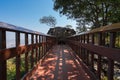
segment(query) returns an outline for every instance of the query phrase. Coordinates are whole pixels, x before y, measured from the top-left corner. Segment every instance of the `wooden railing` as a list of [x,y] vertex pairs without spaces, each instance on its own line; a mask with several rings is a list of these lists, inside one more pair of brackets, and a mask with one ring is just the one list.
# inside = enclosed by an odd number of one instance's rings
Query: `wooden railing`
[[[20,27],[16,27],[16,26],[0,22],[0,80],[7,80],[7,67],[12,66],[12,65],[7,66],[7,60],[13,58],[15,58],[16,72],[15,78],[16,80],[20,80],[21,78],[21,55],[24,54],[25,71],[25,74],[31,71],[32,73],[32,71],[35,67],[36,64],[37,66],[38,61],[42,58],[55,42],[55,38],[51,36],[45,35],[41,33],[26,29]],[[9,47],[8,49],[7,44],[7,39],[6,41],[7,36],[13,36],[5,33],[9,32],[15,34],[15,43],[14,41],[15,47]],[[22,45],[19,43],[21,43],[20,39],[21,41],[21,36],[19,35],[24,34],[24,43],[26,44]],[[25,76],[24,79],[26,78]]]
[[[75,35],[71,37],[69,37],[67,42],[82,60],[85,64],[85,69],[89,69],[87,70],[85,70],[89,73],[91,73],[91,72],[95,75],[98,80],[117,80],[119,79],[115,79],[117,74],[116,72],[118,71],[118,78],[120,75],[120,23],[115,23],[117,24],[113,24],[111,25],[105,26],[92,30],[88,32],[82,33],[78,35]],[[107,79],[102,79],[105,78],[105,75]]]

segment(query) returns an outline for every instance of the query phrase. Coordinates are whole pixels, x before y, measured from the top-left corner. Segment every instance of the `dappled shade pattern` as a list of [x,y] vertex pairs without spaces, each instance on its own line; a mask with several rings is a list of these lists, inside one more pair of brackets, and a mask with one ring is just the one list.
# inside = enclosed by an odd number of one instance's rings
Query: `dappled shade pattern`
[[81,65],[78,61],[73,54],[73,51],[70,49],[71,48],[65,45],[57,45],[53,47],[41,62],[38,67],[38,68],[35,72],[30,78],[30,80],[90,80],[90,78],[87,73],[83,70]]

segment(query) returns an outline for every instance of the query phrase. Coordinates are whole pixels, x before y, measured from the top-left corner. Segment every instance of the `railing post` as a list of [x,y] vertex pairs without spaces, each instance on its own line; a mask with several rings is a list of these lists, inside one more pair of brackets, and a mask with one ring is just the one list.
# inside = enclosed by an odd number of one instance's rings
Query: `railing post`
[[[101,55],[98,55],[97,66],[99,67],[97,67],[98,79],[101,80],[101,67],[102,69],[101,64]],[[98,33],[98,44],[99,46],[102,45],[102,33]]]
[[[114,61],[113,60],[108,58],[108,80],[113,80],[114,70]],[[115,34],[117,33],[113,32],[110,32],[110,47],[113,48],[115,47],[115,41],[116,35]]]
[[[28,70],[28,52],[26,52],[25,55],[25,71],[27,74]],[[29,45],[28,44],[28,35],[29,34],[25,33],[25,46]],[[27,48],[27,50],[28,50],[28,49]]]
[[102,33],[102,41],[101,45],[104,46],[105,46],[105,33]]
[[[88,66],[89,64],[89,50],[87,50],[87,54],[86,55],[87,57],[86,62]],[[89,34],[87,34],[87,44],[89,44]]]
[[[82,47],[80,45],[80,57],[82,60]],[[80,43],[82,43],[82,36],[80,34]]]
[[16,80],[20,80],[20,60],[21,62],[20,57],[19,47],[20,45],[20,32],[16,32],[16,46],[18,55],[16,57]]
[[45,51],[44,56],[46,53],[46,44],[47,46],[46,39],[46,35],[44,38],[45,44],[44,49],[45,47]]
[[[80,44],[78,47],[79,52],[78,56],[80,57]],[[80,42],[80,36],[78,36],[78,42]]]
[[[91,70],[94,71],[94,53],[92,51],[91,56]],[[90,34],[93,36],[91,36],[92,38],[91,37],[92,41],[91,39],[93,46],[94,44],[94,34]]]
[[42,36],[40,36],[41,47],[40,48],[40,58],[42,58],[42,53],[43,55],[42,48],[42,44],[43,46],[42,41]]
[[31,41],[32,45],[31,58],[31,68],[33,68],[34,62],[33,53],[34,55],[34,45],[33,47],[34,41],[34,36],[35,35],[31,34]]
[[[76,46],[76,53],[78,56],[79,51],[78,53],[79,48],[78,47],[80,46]],[[78,41],[78,36],[76,36],[76,41]]]
[[39,51],[38,55],[39,53],[38,57],[39,61],[40,59],[41,55],[40,57],[41,50],[40,46],[41,48],[40,42],[41,44],[40,34],[39,37]]
[[46,47],[45,37],[44,35],[44,56],[46,51],[45,45]]
[[43,39],[44,41],[43,37],[42,35],[42,58],[44,54],[44,42]]
[[[86,53],[84,52],[86,52],[84,47],[83,49],[83,60],[86,64]],[[83,36],[83,42],[85,45],[85,33]]]
[[[0,60],[0,80],[7,80],[7,68],[6,63],[7,65],[6,61],[7,60],[1,62]],[[6,47],[6,31],[0,31],[0,49],[5,49]],[[1,53],[0,56],[2,55]]]
[[38,35],[36,33],[36,46],[37,44],[36,51],[36,64],[38,60]]
[[[84,51],[81,45],[81,55],[82,61],[84,59],[83,52]],[[81,43],[83,43],[83,35],[81,35]]]
[[[47,41],[48,37],[46,35],[46,44],[47,42],[46,47],[46,53],[48,50],[48,45],[50,44],[48,40]],[[52,38],[51,37],[51,39],[52,39]]]

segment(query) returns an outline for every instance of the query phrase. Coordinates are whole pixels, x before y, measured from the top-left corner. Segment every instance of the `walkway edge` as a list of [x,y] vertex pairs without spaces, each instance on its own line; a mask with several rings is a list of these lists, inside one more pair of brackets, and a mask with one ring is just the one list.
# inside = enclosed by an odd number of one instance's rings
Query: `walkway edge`
[[74,54],[72,55],[78,60],[79,64],[80,62],[85,72],[88,73],[89,77],[90,75],[91,80],[98,80],[96,76],[94,74],[88,67],[87,65],[83,63],[82,59],[72,50]]
[[42,57],[38,63],[37,61],[37,63],[29,72],[25,74],[21,80],[29,80],[30,76],[32,76],[32,75],[36,70],[38,67],[40,63],[41,65],[41,63],[49,53],[50,48],[47,53],[46,52],[45,56]]

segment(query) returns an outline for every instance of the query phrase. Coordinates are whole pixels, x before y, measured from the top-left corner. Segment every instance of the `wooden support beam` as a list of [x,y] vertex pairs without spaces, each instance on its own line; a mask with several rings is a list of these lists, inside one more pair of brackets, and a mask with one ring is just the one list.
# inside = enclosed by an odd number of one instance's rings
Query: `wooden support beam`
[[[6,64],[7,64],[6,60],[2,61],[0,61],[0,80],[7,80],[7,68]],[[5,49],[6,47],[6,31],[2,30],[4,31],[0,31],[0,49]],[[1,57],[3,54],[0,54]]]
[[[34,53],[34,46],[32,46],[31,57],[31,68],[33,68],[34,64],[34,55],[33,57]],[[34,44],[34,36],[35,35],[31,34],[31,44]]]
[[40,48],[41,50],[40,46],[41,48],[40,42],[41,44],[41,39],[40,38],[41,38],[39,34],[39,47],[38,56],[39,61],[41,56],[40,53],[41,55],[41,51]]
[[[112,59],[108,58],[108,80],[113,80],[114,72],[114,61]],[[108,47],[114,48],[115,47],[115,43],[116,33],[115,32],[111,32],[110,35],[110,46]]]
[[[27,67],[29,66],[28,63],[28,55],[29,51],[28,50],[25,54],[25,72],[27,73],[29,68]],[[29,45],[28,44],[28,35],[29,34],[25,33],[25,46]]]
[[16,32],[16,48],[19,50],[17,51],[18,55],[16,57],[16,80],[20,80],[20,60],[21,62],[20,57],[19,47],[20,45],[20,33],[18,32]]
[[44,46],[43,35],[42,37],[42,58],[44,54]]
[[[89,50],[87,50],[86,57],[87,57],[86,60],[87,65],[89,65]],[[89,44],[89,34],[85,35],[87,36],[87,44]]]
[[[91,57],[91,70],[94,71],[94,54],[92,52]],[[91,34],[91,40],[92,42],[90,43],[94,44],[94,34]]]
[[[98,66],[97,69],[98,79],[101,80],[101,72],[102,68],[101,63],[101,55],[98,55],[97,66]],[[101,46],[102,44],[102,33],[98,33],[98,45]]]
[[[36,64],[38,60],[38,46],[36,48]],[[36,44],[38,45],[38,35],[36,35],[35,39],[36,37]]]
[[[80,57],[82,60],[82,47],[80,45]],[[80,43],[82,43],[82,36],[80,34]]]

